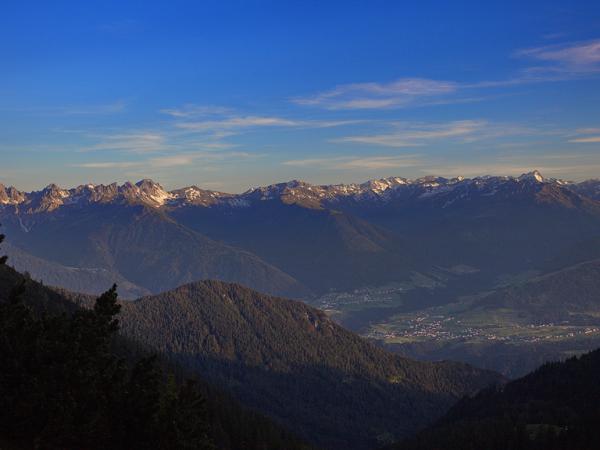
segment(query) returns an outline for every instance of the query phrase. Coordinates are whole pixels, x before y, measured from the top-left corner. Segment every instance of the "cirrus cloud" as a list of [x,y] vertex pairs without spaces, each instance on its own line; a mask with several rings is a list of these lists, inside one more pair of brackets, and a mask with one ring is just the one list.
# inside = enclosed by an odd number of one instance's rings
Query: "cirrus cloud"
[[517,52],[517,56],[525,56],[540,61],[547,62],[553,64],[550,68],[557,70],[576,72],[593,72],[600,71],[600,39],[579,43],[573,43],[524,49]]
[[371,170],[414,167],[420,165],[421,161],[417,155],[385,155],[381,156],[360,157],[354,156],[344,156],[324,158],[312,158],[284,161],[282,164],[286,166],[299,167],[316,167],[337,170],[353,170],[357,169],[366,170]]
[[345,109],[381,109],[407,106],[416,102],[420,99],[441,96],[453,93],[457,90],[457,84],[449,81],[440,81],[423,78],[403,78],[387,83],[367,82],[338,85],[333,89],[311,96],[291,99],[295,104],[307,106],[317,106],[332,110]]
[[390,147],[418,147],[427,145],[440,140],[447,142],[457,141],[461,143],[469,143],[487,139],[499,139],[511,136],[540,135],[554,134],[558,131],[527,127],[518,124],[496,123],[491,123],[486,120],[462,120],[434,123],[413,123],[393,122],[389,124],[389,132],[346,136],[340,138],[332,139],[330,142],[362,144]]

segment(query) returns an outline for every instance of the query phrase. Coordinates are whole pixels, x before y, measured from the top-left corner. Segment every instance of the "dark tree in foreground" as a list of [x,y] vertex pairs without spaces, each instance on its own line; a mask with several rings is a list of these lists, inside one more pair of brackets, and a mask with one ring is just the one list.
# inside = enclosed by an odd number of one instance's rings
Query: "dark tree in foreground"
[[[1,265],[5,264],[7,260],[7,256],[0,256],[0,265]],[[1,234],[0,235],[0,244],[4,241],[5,237],[5,235]]]
[[23,302],[23,285],[14,289],[8,302],[0,303],[0,447],[59,449],[153,449],[212,449],[208,436],[204,400],[192,382],[178,384],[170,378],[166,381],[154,358],[143,359],[132,366],[113,354],[111,349],[118,327],[117,315],[120,309],[115,286],[97,299],[93,309],[81,309],[70,315],[64,314],[59,316],[37,315]]
[[275,449],[306,450],[310,447],[265,417],[242,407],[232,398],[201,380],[178,382],[161,368],[166,367],[178,374],[177,381],[189,374],[166,356],[142,357],[144,344],[118,336],[119,323],[117,319],[120,307],[114,288],[102,295],[91,310],[78,309],[79,299],[48,288],[6,266],[6,258],[0,258],[0,449],[18,450],[35,448],[48,449],[213,449],[212,441],[222,450],[258,450]]

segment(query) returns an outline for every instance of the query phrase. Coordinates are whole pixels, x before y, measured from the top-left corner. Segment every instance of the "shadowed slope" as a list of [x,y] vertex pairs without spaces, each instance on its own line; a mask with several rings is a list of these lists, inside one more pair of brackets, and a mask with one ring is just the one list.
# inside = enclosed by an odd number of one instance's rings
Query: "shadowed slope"
[[459,397],[500,379],[496,374],[455,363],[423,363],[401,358],[381,350],[329,320],[324,313],[301,303],[264,295],[238,285],[211,281],[190,284],[156,296],[143,298],[123,305],[123,331],[127,335],[143,341],[173,358],[185,367],[197,369],[209,379],[231,391],[247,405],[265,412],[317,444],[332,448],[367,448],[394,436],[407,435],[435,419]]
[[415,438],[398,445],[396,449],[408,450],[441,448],[451,450],[477,450],[481,449],[498,450],[535,450],[550,449],[573,450],[599,448],[600,442],[597,427],[600,416],[600,388],[598,382],[600,375],[600,349],[588,354],[559,363],[549,363],[528,375],[507,384],[502,389],[487,389],[472,398],[466,398],[453,407],[435,426],[421,433]]

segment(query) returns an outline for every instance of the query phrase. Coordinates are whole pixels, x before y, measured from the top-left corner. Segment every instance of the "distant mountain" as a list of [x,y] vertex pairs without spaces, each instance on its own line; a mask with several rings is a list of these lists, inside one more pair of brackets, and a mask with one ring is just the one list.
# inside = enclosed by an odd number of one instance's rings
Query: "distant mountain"
[[485,390],[471,398],[466,398],[457,404],[434,426],[418,434],[416,438],[405,441],[394,448],[400,450],[425,449],[472,450],[487,449],[491,450],[510,449],[518,450],[549,449],[574,450],[600,448],[600,438],[597,432],[597,425],[600,420],[600,388],[598,382],[600,378],[600,349],[577,358],[572,358],[564,362],[547,364],[530,374],[499,388]]
[[[203,189],[193,186],[167,191],[159,184],[147,178],[136,183],[101,185],[88,184],[69,189],[63,189],[53,183],[42,190],[28,193],[0,184],[0,205],[14,205],[27,212],[51,211],[68,205],[103,204],[142,204],[153,207],[193,205],[209,206],[226,204],[243,208],[249,207],[258,202],[278,199],[287,204],[294,204],[312,208],[330,206],[335,203],[376,204],[388,203],[399,199],[428,202],[433,196],[446,201],[453,196],[466,201],[476,196],[491,197],[504,197],[534,192],[547,191],[548,186],[557,187],[592,198],[599,192],[600,180],[590,180],[579,183],[544,177],[536,170],[518,177],[502,176],[487,176],[471,178],[457,177],[451,179],[433,176],[428,176],[413,180],[399,177],[392,177],[368,181],[360,184],[316,185],[297,180],[251,189],[241,194],[231,194]],[[539,197],[543,201],[543,192]]]
[[555,255],[544,262],[540,267],[543,272],[551,272],[563,269],[563,268],[576,265],[585,262],[597,259],[600,259],[600,229],[596,234],[590,237],[584,237],[572,244],[565,246]]
[[114,283],[118,284],[121,297],[127,299],[132,299],[151,294],[148,290],[135,285],[124,278],[119,274],[106,269],[80,268],[64,266],[56,262],[52,262],[31,255],[16,247],[9,245],[3,245],[3,253],[9,256],[9,265],[19,271],[28,273],[33,279],[38,280],[49,286],[58,286],[76,292],[91,294],[99,294],[103,292]]
[[576,320],[575,314],[584,315],[589,312],[600,311],[600,259],[585,262],[527,280],[495,291],[480,301],[478,305],[483,308],[493,309],[506,308],[522,313],[526,313],[540,321],[560,321],[572,316],[572,320]]
[[[32,255],[71,267],[110,270],[144,289],[156,292],[205,277],[239,282],[267,292],[302,297],[334,290],[340,291],[410,280],[414,273],[428,274],[438,267],[469,266],[481,272],[480,278],[491,281],[503,274],[535,269],[579,241],[596,237],[600,224],[600,203],[594,193],[597,181],[574,183],[545,177],[536,171],[517,177],[446,178],[429,176],[413,180],[394,177],[347,185],[313,185],[296,180],[233,194],[204,190],[194,186],[168,191],[150,179],[121,185],[83,185],[69,190],[52,185],[40,191],[28,193],[0,186],[0,221],[6,224],[10,241]],[[121,268],[115,261],[126,261]],[[116,254],[132,256],[116,258]]]
[[208,206],[202,205],[186,205],[167,208],[169,215],[179,222],[192,229],[234,246],[248,250],[292,276],[316,292],[325,292],[331,289],[340,290],[407,279],[412,271],[421,270],[428,266],[422,263],[406,249],[406,245],[401,238],[389,231],[353,215],[308,202],[304,203],[288,195],[286,186],[277,186],[265,192],[256,191],[245,196],[246,208],[228,202]]
[[[301,294],[308,291],[293,278],[248,252],[215,241],[177,223],[158,209],[139,204],[103,203],[82,204],[74,203],[57,206],[55,200],[65,201],[65,197],[59,195],[50,201],[38,198],[27,206],[31,212],[23,212],[19,205],[6,209],[0,213],[0,217],[9,243],[36,257],[68,267],[103,270],[111,273],[151,292],[159,292],[194,280],[210,278],[241,282],[266,292],[285,294]],[[61,281],[57,279],[57,284],[67,288],[71,280]],[[20,267],[33,272],[31,267]]]
[[458,398],[501,379],[498,375],[456,363],[422,363],[398,357],[382,350],[335,324],[322,312],[302,303],[264,295],[235,284],[207,281],[183,286],[172,291],[124,304],[121,316],[123,331],[126,335],[147,344],[183,366],[197,371],[209,380],[226,389],[246,405],[263,412],[315,444],[328,448],[370,448],[393,437],[406,436],[435,419]]
[[335,199],[336,207],[404,237],[413,246],[408,249],[430,262],[444,266],[463,264],[474,267],[496,278],[498,274],[514,272],[535,268],[562,249],[586,237],[596,235],[600,226],[600,203],[576,192],[570,184],[563,181],[543,178],[537,171],[518,177],[484,177],[469,179],[457,179],[429,178],[394,189],[387,194],[385,201],[365,202],[342,198]]
[[572,187],[575,191],[581,194],[594,199],[600,200],[600,179],[592,179],[573,185]]

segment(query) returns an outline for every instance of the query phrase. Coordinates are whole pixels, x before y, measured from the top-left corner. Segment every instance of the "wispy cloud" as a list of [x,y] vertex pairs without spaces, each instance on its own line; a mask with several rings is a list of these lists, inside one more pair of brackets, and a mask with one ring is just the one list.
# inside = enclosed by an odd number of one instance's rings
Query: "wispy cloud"
[[456,138],[472,138],[487,126],[487,122],[479,120],[464,120],[446,123],[430,124],[407,124],[399,123],[392,126],[393,130],[387,133],[367,135],[360,135],[348,136],[332,140],[332,142],[345,143],[356,143],[392,147],[412,147],[421,146],[432,140]]
[[573,133],[574,137],[570,138],[568,142],[575,143],[600,143],[600,128],[579,128]]
[[406,106],[414,103],[420,99],[436,97],[456,92],[457,86],[455,82],[440,81],[422,78],[402,78],[388,83],[380,83],[374,82],[346,84],[340,85],[331,90],[322,92],[311,96],[291,99],[295,103],[301,105],[322,107],[333,110],[342,109],[380,109]]
[[131,132],[127,133],[122,133],[102,135],[93,135],[92,138],[96,138],[99,142],[83,148],[82,151],[91,151],[112,150],[136,153],[145,153],[162,151],[166,149],[168,145],[164,134],[156,132]]
[[518,84],[542,82],[563,81],[597,76],[600,72],[600,39],[583,42],[567,43],[523,49],[515,52],[515,56],[529,60],[537,64],[522,69],[517,77],[512,80],[514,84]]
[[[356,120],[298,120],[275,116],[233,114],[230,109],[213,106],[186,105],[178,109],[161,110],[160,112],[169,116],[171,120],[159,123],[153,128],[137,130],[125,130],[101,133],[96,132],[80,133],[91,143],[79,150],[85,152],[99,151],[144,154],[151,153],[168,156],[202,150],[227,150],[239,144],[227,142],[227,138],[258,129],[281,128],[328,128],[344,126],[360,122]],[[179,158],[172,161],[165,159],[164,164],[176,164],[184,159]]]
[[585,137],[577,138],[569,140],[569,142],[576,143],[600,143],[600,136],[588,136],[590,137]]
[[229,130],[244,129],[259,127],[270,127],[293,126],[299,125],[299,122],[292,120],[278,117],[258,116],[241,116],[237,117],[230,117],[218,120],[212,120],[188,122],[181,122],[174,125],[178,128],[187,130],[202,131]]
[[311,106],[333,110],[386,109],[477,101],[485,100],[484,96],[467,96],[468,91],[507,87],[542,82],[559,81],[576,77],[589,76],[600,72],[600,38],[585,42],[567,43],[517,50],[514,55],[526,61],[528,65],[507,78],[498,80],[483,80],[472,82],[463,82],[447,80],[436,80],[424,78],[400,78],[391,82],[373,82],[342,84],[330,89],[312,95],[290,99],[293,103],[305,106]]
[[389,130],[383,133],[363,135],[352,135],[330,140],[336,143],[353,143],[392,147],[418,147],[427,145],[437,141],[469,143],[489,139],[495,140],[512,136],[539,135],[556,135],[560,131],[534,128],[508,123],[491,123],[486,120],[460,120],[451,122],[431,123],[415,123],[393,122],[389,124]]
[[154,130],[137,130],[108,133],[86,133],[84,137],[93,143],[78,149],[82,152],[131,153],[139,155],[150,154],[156,155],[189,152],[227,150],[237,145],[221,140],[229,134],[225,133],[199,137],[165,127],[159,127]]
[[600,39],[580,43],[573,43],[524,49],[517,52],[517,56],[521,56],[544,62],[550,63],[550,66],[540,67],[541,70],[548,70],[574,72],[596,72],[600,71]]
[[260,158],[264,155],[258,154],[254,154],[246,152],[217,152],[202,151],[198,152],[182,153],[171,155],[151,158],[146,162],[153,167],[173,167],[190,165],[201,161],[206,162],[210,162],[227,161]]
[[313,158],[283,161],[282,165],[297,167],[311,167],[338,170],[372,170],[414,167],[420,165],[422,161],[415,155],[395,155],[389,156],[384,156],[359,157],[353,156],[345,156],[325,158]]
[[596,127],[592,127],[588,128],[578,128],[576,131],[577,133],[582,134],[592,134],[596,133],[600,134],[600,128]]
[[170,167],[185,166],[194,163],[197,158],[197,155],[180,154],[178,155],[172,155],[153,158],[148,161],[149,165],[156,167]]
[[373,121],[360,119],[358,120],[323,120],[303,121],[299,121],[298,124],[299,127],[310,128],[328,128],[341,127],[350,125],[354,125],[367,123]]
[[134,161],[110,161],[90,162],[73,164],[72,167],[92,169],[134,169],[143,170],[189,166],[199,162],[210,163],[231,161],[236,160],[260,158],[265,155],[243,152],[223,152],[197,151],[195,152],[183,152],[160,156],[155,156],[144,159],[138,159]]
[[123,162],[119,161],[112,161],[108,162],[93,162],[76,164],[72,164],[71,167],[85,168],[90,169],[124,169],[128,168],[139,167],[140,163],[127,161]]
[[214,106],[202,106],[189,104],[180,108],[164,109],[159,111],[175,119],[171,124],[175,128],[183,132],[201,134],[211,137],[214,141],[220,141],[225,138],[257,129],[283,128],[315,129],[341,127],[366,122],[365,120],[354,119],[350,120],[322,119],[298,119],[269,115],[239,114],[229,108]]
[[203,105],[187,104],[177,108],[168,108],[162,109],[158,112],[174,117],[181,118],[198,117],[214,115],[223,115],[230,114],[234,111],[228,107],[209,105]]

